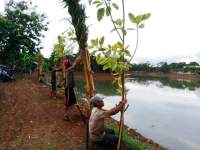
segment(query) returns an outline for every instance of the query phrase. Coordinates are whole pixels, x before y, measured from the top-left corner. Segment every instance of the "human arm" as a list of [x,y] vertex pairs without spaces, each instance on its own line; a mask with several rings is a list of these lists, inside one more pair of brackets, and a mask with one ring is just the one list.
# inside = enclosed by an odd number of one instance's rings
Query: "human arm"
[[61,67],[57,68],[56,67],[55,71],[62,71],[64,69]]
[[123,100],[125,101],[121,101],[117,104],[119,105],[117,105],[111,109],[109,110],[104,110],[104,115],[102,116],[107,117],[117,114],[118,112],[123,110],[123,108],[125,105],[127,101],[128,100]]
[[72,65],[73,66],[71,66],[65,71],[73,70],[77,65],[81,63],[81,55],[79,55],[74,61]]
[[66,79],[66,69],[64,64],[62,64],[63,77],[63,79]]
[[126,102],[126,100],[124,101],[120,101],[118,105],[115,105],[117,106],[113,108],[109,110],[108,111],[110,116],[117,114],[119,111],[122,111],[124,106],[125,106]]

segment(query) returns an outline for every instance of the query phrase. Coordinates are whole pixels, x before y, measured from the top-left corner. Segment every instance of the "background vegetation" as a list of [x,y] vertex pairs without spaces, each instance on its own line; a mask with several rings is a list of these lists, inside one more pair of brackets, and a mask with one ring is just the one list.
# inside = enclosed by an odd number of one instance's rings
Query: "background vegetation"
[[35,11],[35,7],[30,3],[24,2],[26,1],[21,1],[17,3],[13,1],[11,1],[6,4],[6,6],[4,11],[0,16],[0,63],[9,66],[15,65],[22,70],[27,71],[30,67],[31,69],[37,53],[43,48],[40,45],[42,36],[42,31],[46,31],[47,29],[48,22],[46,21],[46,17],[44,14],[40,14]]

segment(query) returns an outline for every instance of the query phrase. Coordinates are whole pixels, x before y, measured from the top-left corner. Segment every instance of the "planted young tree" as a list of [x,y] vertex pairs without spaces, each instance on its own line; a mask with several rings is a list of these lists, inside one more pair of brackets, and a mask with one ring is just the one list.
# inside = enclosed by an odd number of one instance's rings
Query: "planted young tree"
[[94,86],[92,72],[90,64],[90,60],[89,53],[87,49],[88,31],[87,27],[85,23],[86,17],[85,12],[85,8],[82,4],[78,3],[81,1],[77,0],[63,0],[64,4],[65,2],[65,7],[68,7],[68,11],[71,17],[71,23],[74,27],[77,41],[79,46],[79,55],[75,61],[73,65],[73,67],[77,66],[75,65],[81,62],[79,61],[82,60],[84,67],[84,71],[86,83],[86,96],[88,99],[92,97],[94,93]]
[[[115,80],[118,84],[119,89],[118,90],[122,96],[122,100],[125,101],[126,100],[125,85],[125,72],[127,72],[131,66],[130,67],[129,63],[133,58],[135,54],[137,49],[138,43],[139,28],[143,28],[144,27],[144,23],[143,22],[149,18],[151,14],[147,13],[136,16],[132,13],[128,13],[128,17],[133,24],[134,24],[134,28],[126,28],[125,23],[126,19],[125,15],[126,15],[125,11],[124,0],[121,0],[122,12],[122,18],[114,18],[112,13],[113,9],[119,10],[119,5],[109,0],[89,0],[89,4],[92,4],[96,6],[97,10],[97,17],[98,21],[102,20],[104,16],[109,16],[114,27],[111,32],[115,31],[118,36],[118,40],[114,44],[110,44],[106,46],[104,46],[104,37],[98,38],[91,40],[91,44],[90,48],[92,48],[96,54],[96,58],[97,62],[105,67],[102,68],[106,69],[110,68],[113,72],[117,74],[117,76]],[[136,30],[136,33],[137,37],[135,50],[132,53],[129,49],[129,45],[125,42],[125,38],[127,34],[128,30]],[[121,111],[120,122],[119,133],[118,150],[120,149],[121,139],[123,134],[124,118],[124,111]]]
[[[73,55],[73,51],[76,45],[75,39],[74,30],[71,28],[69,28],[69,29],[65,31],[60,35],[58,37],[58,41],[54,46],[53,52],[52,52],[54,56],[54,61],[53,59],[54,63],[55,63],[59,65],[63,60],[66,55],[70,57],[71,56]],[[65,35],[66,34],[68,35]]]
[[64,57],[64,54],[65,40],[63,35],[59,36],[58,37],[58,43],[55,44],[54,47],[53,51],[54,55],[54,63],[59,64],[59,66],[62,61],[63,61]]
[[40,51],[36,54],[37,65],[38,75],[38,81],[41,82],[42,82],[43,78],[43,72],[44,58]]
[[[60,35],[58,37],[58,41],[54,46],[54,48],[50,58],[51,63],[55,63],[61,70],[62,66],[62,63],[65,56],[68,56],[69,58],[73,58],[73,49],[74,49],[76,42],[75,44],[74,35],[74,30],[73,32],[72,28],[70,28],[64,32]],[[58,81],[60,85],[61,85],[63,81],[62,82],[63,74],[59,72],[58,75]],[[67,36],[65,36],[65,33],[67,33]]]

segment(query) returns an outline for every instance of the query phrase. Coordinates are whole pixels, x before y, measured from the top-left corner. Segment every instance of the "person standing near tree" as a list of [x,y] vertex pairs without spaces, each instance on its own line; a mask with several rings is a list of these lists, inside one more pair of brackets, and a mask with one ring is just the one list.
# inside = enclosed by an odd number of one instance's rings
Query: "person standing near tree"
[[51,97],[55,99],[57,98],[57,93],[56,92],[57,86],[56,88],[57,84],[56,79],[56,74],[57,68],[56,70],[56,65],[53,63],[51,66],[50,71],[51,69],[51,88],[52,86],[51,93]]
[[65,108],[64,120],[68,121],[72,121],[72,119],[69,113],[70,113],[75,106],[76,102],[77,103],[75,94],[74,89],[75,84],[74,79],[73,69],[71,69],[72,65],[69,59],[64,59],[63,64],[63,77],[65,81],[65,97],[66,101]]

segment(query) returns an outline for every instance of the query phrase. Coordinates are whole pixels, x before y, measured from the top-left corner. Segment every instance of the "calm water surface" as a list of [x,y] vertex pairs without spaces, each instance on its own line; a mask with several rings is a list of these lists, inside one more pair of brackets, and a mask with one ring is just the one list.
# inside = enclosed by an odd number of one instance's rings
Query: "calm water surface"
[[[125,124],[131,128],[136,129],[140,133],[145,136],[152,139],[156,142],[172,150],[200,150],[200,82],[181,81],[177,81],[166,79],[155,79],[128,78],[126,81],[126,87],[128,90],[127,97],[129,105],[130,105],[128,109],[125,113]],[[117,87],[110,82],[112,81],[95,81],[96,90],[99,95],[104,96],[105,108],[111,108],[117,104],[121,97],[115,91]],[[119,118],[119,114],[113,117],[118,120]]]

